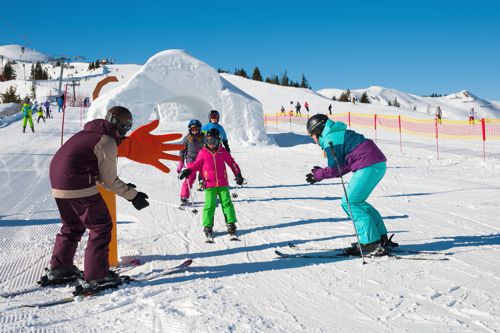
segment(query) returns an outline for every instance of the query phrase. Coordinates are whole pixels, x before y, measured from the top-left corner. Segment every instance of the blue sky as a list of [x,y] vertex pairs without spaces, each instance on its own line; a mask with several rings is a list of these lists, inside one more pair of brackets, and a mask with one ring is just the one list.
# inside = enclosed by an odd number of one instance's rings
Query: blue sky
[[100,58],[113,58],[118,63],[134,63],[141,64],[158,51],[175,48],[184,49],[197,58],[215,67],[233,71],[241,66],[250,74],[256,65],[264,76],[287,72],[291,79],[298,80],[304,73],[313,89],[330,88],[355,89],[378,85],[417,94],[448,93],[466,89],[485,99],[500,100],[500,1],[425,0],[417,1],[334,1],[260,1],[188,1],[124,1],[108,1],[93,4],[81,1],[50,2],[38,1],[25,1],[23,6],[13,0],[2,4],[0,14],[0,44],[24,44],[27,35],[28,46],[48,54],[83,55],[89,60]]

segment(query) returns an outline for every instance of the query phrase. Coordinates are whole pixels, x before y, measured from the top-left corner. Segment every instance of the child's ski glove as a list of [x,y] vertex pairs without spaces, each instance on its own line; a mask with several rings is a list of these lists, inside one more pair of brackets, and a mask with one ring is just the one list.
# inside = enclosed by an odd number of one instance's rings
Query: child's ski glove
[[184,169],[179,175],[179,179],[181,179],[181,180],[187,177],[191,174],[191,169],[187,168],[189,169]]
[[238,173],[236,176],[236,184],[238,185],[242,185],[244,183],[244,179],[241,174],[242,173]]

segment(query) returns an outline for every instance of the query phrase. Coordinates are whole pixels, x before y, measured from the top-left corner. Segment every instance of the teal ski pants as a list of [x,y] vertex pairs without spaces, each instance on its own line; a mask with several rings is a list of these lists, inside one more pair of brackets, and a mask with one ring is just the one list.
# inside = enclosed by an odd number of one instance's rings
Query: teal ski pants
[[[359,239],[361,244],[365,244],[374,242],[380,240],[381,236],[388,233],[380,214],[377,210],[366,201],[376,186],[384,176],[386,171],[386,162],[381,162],[376,164],[369,166],[354,172],[346,189],[353,217],[351,217],[354,222],[358,232]],[[341,201],[341,206],[348,216],[350,216],[347,200],[344,195]]]

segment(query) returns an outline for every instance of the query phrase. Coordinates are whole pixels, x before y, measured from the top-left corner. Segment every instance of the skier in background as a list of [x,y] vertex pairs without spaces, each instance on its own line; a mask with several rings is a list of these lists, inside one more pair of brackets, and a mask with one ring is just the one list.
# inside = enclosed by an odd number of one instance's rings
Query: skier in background
[[442,112],[440,106],[438,106],[436,107],[435,116],[435,121],[436,119],[439,124],[442,124]]
[[[348,198],[344,196],[341,201],[342,208],[353,221],[356,227],[363,252],[370,253],[374,255],[384,255],[393,247],[399,246],[387,238],[387,230],[379,212],[366,201],[373,190],[383,177],[386,171],[386,157],[373,141],[351,130],[347,130],[347,125],[342,122],[334,122],[323,114],[317,114],[308,119],[307,130],[310,135],[322,148],[327,155],[328,165],[324,168],[316,166],[305,176],[308,183],[313,184],[327,178],[339,177],[349,172],[354,172],[346,189]],[[360,255],[358,244],[354,243],[352,247],[346,248],[344,252],[351,255]],[[335,153],[336,159],[332,152],[332,148]]]
[[473,106],[469,111],[469,119],[468,117],[469,124],[470,124],[474,125],[475,119],[475,111]]
[[332,105],[331,103],[328,107],[329,114],[332,115]]
[[135,190],[135,185],[125,183],[117,176],[117,147],[125,137],[132,125],[132,115],[126,107],[115,106],[108,110],[105,119],[95,119],[85,124],[84,129],[73,136],[61,146],[52,159],[49,170],[52,190],[62,221],[62,226],[56,238],[50,262],[50,268],[46,268],[47,274],[40,279],[47,284],[58,284],[73,281],[80,277],[81,273],[72,263],[79,241],[87,228],[89,233],[84,262],[84,280],[80,285],[84,290],[95,291],[104,286],[117,286],[120,282],[119,276],[114,272],[109,270],[108,257],[112,226],[111,216],[105,203],[96,186],[97,183],[131,202],[136,209],[141,210],[149,205],[146,194]]
[[50,102],[48,98],[43,104],[44,108],[45,108],[46,118],[51,118],[50,111]]
[[307,101],[306,101],[304,105],[304,107],[305,107],[307,112],[309,112],[309,105]]
[[40,105],[37,111],[38,117],[37,122],[38,124],[41,118],[45,124],[45,121],[44,112],[42,106],[43,105]]
[[58,112],[61,112],[62,108],[63,110],[64,100],[64,95],[60,95],[62,96],[58,96],[57,98]]
[[[177,173],[180,174],[185,165],[190,168],[196,159],[199,152],[204,147],[204,135],[201,131],[202,124],[199,120],[193,119],[188,124],[188,133],[183,139],[181,144],[185,146],[185,149],[180,151],[181,160],[177,168]],[[196,173],[191,173],[183,183],[180,195],[181,199],[181,206],[187,205],[191,192],[192,186],[196,177]]]
[[205,135],[205,147],[199,152],[195,162],[189,168],[185,169],[180,173],[179,178],[182,179],[198,171],[202,173],[205,186],[205,201],[203,215],[203,222],[204,232],[209,242],[213,241],[213,234],[214,216],[218,196],[222,207],[228,234],[232,236],[236,237],[236,215],[229,191],[229,185],[225,163],[229,166],[234,174],[238,185],[242,185],[244,181],[239,167],[231,155],[221,144],[222,138],[219,131],[215,128],[211,128]]
[[298,116],[300,115],[301,117],[301,105],[299,101],[298,100],[295,106],[296,111],[296,115]]
[[283,105],[281,108],[281,115],[282,115],[286,116],[285,111],[285,109]]
[[34,126],[32,116],[32,112],[33,112],[31,104],[30,99],[29,97],[25,97],[23,105],[21,109],[21,112],[23,116],[23,133],[25,133],[27,122],[29,122],[30,127],[33,133],[34,132]]

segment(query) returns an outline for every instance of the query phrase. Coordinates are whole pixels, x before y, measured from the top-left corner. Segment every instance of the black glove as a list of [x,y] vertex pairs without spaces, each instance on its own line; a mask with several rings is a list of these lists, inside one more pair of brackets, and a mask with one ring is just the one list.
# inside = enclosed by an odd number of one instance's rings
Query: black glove
[[230,153],[230,149],[228,143],[228,141],[226,140],[224,140],[223,143],[224,148]]
[[311,184],[313,184],[317,182],[317,180],[315,179],[313,174],[311,173],[310,173],[306,175],[306,181]]
[[149,202],[146,200],[148,197],[145,193],[141,192],[138,192],[135,198],[132,200],[131,201],[134,207],[138,210],[140,210],[148,206],[149,206]]
[[242,173],[238,173],[236,176],[236,184],[238,185],[242,185],[244,183],[244,179],[241,174]]
[[188,168],[186,169],[184,169],[179,175],[179,179],[181,179],[181,180],[187,177],[191,174],[191,170]]
[[134,188],[134,190],[137,186],[135,184],[131,183],[127,183],[127,186],[130,188]]

